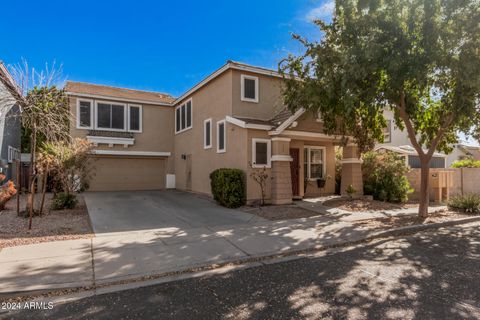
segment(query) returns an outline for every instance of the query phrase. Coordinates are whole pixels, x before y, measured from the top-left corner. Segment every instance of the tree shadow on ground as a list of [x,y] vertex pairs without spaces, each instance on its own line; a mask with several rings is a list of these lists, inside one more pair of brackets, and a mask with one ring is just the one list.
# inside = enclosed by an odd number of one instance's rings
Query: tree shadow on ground
[[306,258],[237,271],[226,274],[179,281],[84,299],[79,301],[56,306],[53,310],[43,312],[27,310],[16,315],[23,319],[34,318],[71,319],[92,318],[120,318],[125,317],[171,319],[478,319],[480,315],[480,281],[478,274],[480,263],[480,230],[474,227],[457,227],[449,229],[441,229],[396,240],[388,239],[380,240],[359,246],[327,251],[317,257]]

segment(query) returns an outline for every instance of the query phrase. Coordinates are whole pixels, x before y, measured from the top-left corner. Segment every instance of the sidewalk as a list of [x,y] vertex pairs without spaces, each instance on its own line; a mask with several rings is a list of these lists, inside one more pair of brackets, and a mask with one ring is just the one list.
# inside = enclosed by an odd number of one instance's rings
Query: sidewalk
[[314,248],[319,248],[359,241],[378,233],[379,230],[349,221],[335,215],[289,220],[261,222],[243,225],[188,229],[184,230],[174,228],[104,234],[91,239],[71,240],[8,248],[3,249],[0,253],[0,294],[35,290],[54,289],[84,286],[91,286],[152,275],[172,273],[212,265]]

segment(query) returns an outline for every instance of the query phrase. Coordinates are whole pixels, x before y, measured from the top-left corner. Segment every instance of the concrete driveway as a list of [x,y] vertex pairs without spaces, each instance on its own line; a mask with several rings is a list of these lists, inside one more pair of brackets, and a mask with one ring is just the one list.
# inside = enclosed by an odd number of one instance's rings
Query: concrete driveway
[[225,225],[235,225],[244,224],[255,221],[263,221],[263,219],[247,213],[222,207],[209,200],[193,194],[174,190],[166,191],[107,192],[89,192],[84,195],[95,234],[103,233],[132,231],[167,228],[189,229],[203,227],[215,227]]

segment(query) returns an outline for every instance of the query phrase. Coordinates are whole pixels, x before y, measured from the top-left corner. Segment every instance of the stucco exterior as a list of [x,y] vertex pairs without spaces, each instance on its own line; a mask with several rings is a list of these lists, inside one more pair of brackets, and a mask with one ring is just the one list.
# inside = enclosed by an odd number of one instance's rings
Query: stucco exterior
[[[246,194],[248,203],[257,202],[261,197],[260,185],[252,178],[252,174],[263,169],[254,163],[253,140],[259,139],[268,145],[268,164],[265,169],[269,177],[266,182],[266,201],[273,204],[290,203],[293,197],[315,196],[335,193],[335,146],[340,140],[323,133],[323,125],[314,114],[301,111],[292,114],[283,106],[282,94],[283,78],[273,71],[230,62],[168,105],[163,100],[158,104],[141,103],[142,109],[143,131],[139,133],[131,133],[135,143],[125,144],[98,144],[96,150],[103,152],[147,152],[167,153],[158,164],[163,169],[156,170],[150,168],[156,175],[175,175],[175,188],[203,194],[211,195],[210,173],[219,168],[237,168],[245,171],[247,186]],[[304,179],[304,147],[323,149],[323,167],[322,178],[326,180],[324,185],[319,187],[316,179]],[[255,101],[246,101],[242,96],[242,77],[255,78],[258,89]],[[182,127],[176,131],[176,109],[187,103],[191,106],[191,126]],[[218,137],[217,126],[220,121],[225,125],[225,150],[218,150]],[[77,99],[86,97],[84,92],[80,95],[70,92],[70,109],[74,115],[77,111]],[[211,121],[211,146],[205,147],[204,121]],[[90,130],[78,129],[74,120],[71,126],[72,136],[86,138]],[[125,94],[129,90],[123,90],[118,97],[112,97],[107,101],[129,103],[128,98]],[[122,166],[131,161],[132,168],[140,163],[137,156],[130,158],[123,156]],[[103,180],[113,180],[104,184],[96,183],[98,189],[105,189],[119,180],[102,177]],[[115,166],[114,155],[103,161],[102,165]],[[102,87],[101,93],[115,94],[115,88],[110,89]],[[298,148],[298,163],[290,155]],[[156,183],[149,183],[149,187],[157,187]],[[298,190],[292,190],[297,182]],[[292,170],[298,165],[298,171]],[[111,175],[116,174],[112,168]],[[97,100],[97,96],[89,99]],[[140,186],[132,186],[139,190]]]

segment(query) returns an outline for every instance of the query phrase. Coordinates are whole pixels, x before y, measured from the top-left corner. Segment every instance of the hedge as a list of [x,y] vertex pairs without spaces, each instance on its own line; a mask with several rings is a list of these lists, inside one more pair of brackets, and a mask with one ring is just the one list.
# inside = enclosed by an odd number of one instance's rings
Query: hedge
[[230,208],[236,208],[246,204],[246,177],[244,172],[240,169],[224,168],[219,169],[215,170],[210,174],[211,186],[211,191],[214,198],[220,205]]

